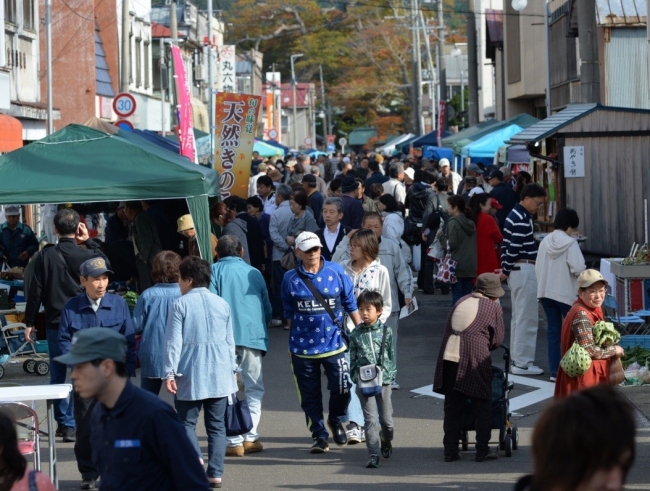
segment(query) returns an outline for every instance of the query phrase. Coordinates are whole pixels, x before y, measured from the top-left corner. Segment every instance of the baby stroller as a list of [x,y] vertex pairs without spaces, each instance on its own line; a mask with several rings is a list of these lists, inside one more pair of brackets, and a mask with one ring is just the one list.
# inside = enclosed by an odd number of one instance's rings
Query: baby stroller
[[[501,344],[500,348],[504,349],[505,372],[498,367],[492,366],[493,381],[492,382],[492,422],[491,429],[499,429],[499,435],[498,443],[501,450],[505,450],[505,454],[508,458],[512,456],[512,451],[518,449],[518,434],[517,427],[511,424],[510,419],[511,415],[509,412],[509,393],[514,387],[514,382],[508,381],[508,375],[510,368],[510,349],[506,346]],[[463,451],[467,451],[469,447],[468,431],[475,431],[475,417],[470,400],[468,399],[464,408],[461,426],[461,442]]]
[[28,373],[35,374],[43,376],[49,374],[49,364],[46,360],[47,350],[47,341],[37,341],[33,343],[28,342],[25,337],[25,324],[21,323],[7,323],[6,318],[0,313],[0,327],[5,346],[7,353],[0,354],[0,379],[4,376],[6,366],[14,359],[28,357],[23,364],[23,369]]

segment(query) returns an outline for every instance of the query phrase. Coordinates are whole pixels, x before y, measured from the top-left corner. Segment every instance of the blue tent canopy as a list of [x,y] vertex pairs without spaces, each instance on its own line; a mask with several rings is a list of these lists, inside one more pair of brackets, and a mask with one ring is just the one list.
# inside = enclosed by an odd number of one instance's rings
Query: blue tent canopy
[[523,127],[513,124],[499,129],[461,148],[461,157],[480,158],[493,158],[500,147],[514,135],[522,131]]
[[453,150],[449,148],[445,148],[427,145],[425,145],[422,150],[422,154],[424,158],[439,160],[443,158],[447,158],[451,163],[453,160]]
[[279,148],[285,153],[285,156],[290,150],[290,148],[280,143],[275,140],[270,139],[268,140],[263,140],[255,137],[255,141],[261,141],[266,144],[269,145]]
[[[413,140],[411,144],[414,148],[418,148],[426,145],[433,146],[438,146],[437,134],[437,130],[433,131]],[[442,138],[445,138],[452,135],[449,131],[443,131]]]
[[179,146],[178,142],[162,136],[155,132],[150,130],[133,129],[131,132],[153,143],[174,153],[178,154],[180,153]]

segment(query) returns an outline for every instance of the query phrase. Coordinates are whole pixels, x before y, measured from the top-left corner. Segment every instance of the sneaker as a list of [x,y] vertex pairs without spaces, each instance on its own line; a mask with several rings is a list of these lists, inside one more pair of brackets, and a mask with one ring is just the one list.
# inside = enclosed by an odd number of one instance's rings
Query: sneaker
[[270,327],[279,327],[283,325],[283,323],[282,319],[278,318],[274,318],[269,324]]
[[543,369],[540,368],[529,362],[525,367],[516,366],[513,362],[510,372],[515,375],[522,375],[527,376],[540,375],[544,373]]
[[346,432],[343,426],[340,422],[334,422],[328,419],[327,424],[332,433],[332,436],[335,443],[340,446],[343,446],[347,444],[347,439]]
[[76,428],[64,427],[63,434],[63,442],[75,442],[76,440]]
[[315,454],[323,453],[329,451],[329,445],[326,439],[322,438],[318,438],[313,444],[310,450],[310,453]]
[[245,453],[245,449],[243,445],[239,445],[235,446],[231,446],[227,447],[226,452],[226,456],[233,457],[243,457]]
[[379,466],[379,456],[376,454],[371,454],[369,457],[368,462],[367,460],[366,468],[378,468]]
[[82,483],[81,484],[80,489],[85,490],[93,490],[98,489],[96,485],[96,481],[92,479],[83,479]]
[[401,388],[401,386],[395,381],[394,380],[391,384],[391,389],[394,390],[400,390]]
[[556,376],[551,376],[549,380],[551,381],[549,382],[555,383],[556,381]]
[[354,444],[361,443],[361,430],[358,426],[354,425],[354,427],[350,429],[346,430],[346,434],[347,440],[348,445],[352,445]]
[[381,449],[381,453],[383,457],[387,459],[391,457],[392,453],[392,443],[389,441],[383,439],[383,435],[380,431]]
[[55,434],[55,437],[63,437],[66,428],[64,425],[58,424],[57,427]]
[[480,456],[477,454],[475,458],[476,463],[477,462],[482,462],[488,460],[494,460],[498,459],[498,456],[496,452],[490,451],[487,454]]
[[252,442],[246,441],[244,441],[243,444],[244,453],[248,454],[249,453],[255,453],[263,451],[263,445],[258,441],[260,440],[257,440]]
[[209,484],[210,484],[210,488],[214,489],[216,488],[217,489],[222,487],[222,479],[220,478],[208,478]]
[[365,429],[362,427],[359,428],[360,436],[360,441],[362,442],[366,442]]
[[456,454],[449,455],[445,455],[444,459],[446,463],[447,462],[452,462],[458,460],[460,460],[460,453],[458,452],[454,453]]

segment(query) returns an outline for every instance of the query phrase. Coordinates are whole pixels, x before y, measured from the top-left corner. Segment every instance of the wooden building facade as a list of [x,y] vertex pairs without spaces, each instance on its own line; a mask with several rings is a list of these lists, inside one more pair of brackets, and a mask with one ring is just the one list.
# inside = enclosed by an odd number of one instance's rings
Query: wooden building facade
[[[535,161],[537,181],[545,186],[553,203],[547,206],[544,214],[550,222],[559,208],[568,207],[575,209],[580,217],[580,232],[588,237],[583,250],[609,257],[623,257],[628,254],[633,242],[643,243],[645,239],[644,199],[650,200],[650,110],[610,107],[593,104],[572,105],[511,138],[511,143],[523,143],[528,146]],[[566,163],[564,157],[564,147],[584,147],[584,177],[565,177]],[[538,149],[545,149],[543,156]]]

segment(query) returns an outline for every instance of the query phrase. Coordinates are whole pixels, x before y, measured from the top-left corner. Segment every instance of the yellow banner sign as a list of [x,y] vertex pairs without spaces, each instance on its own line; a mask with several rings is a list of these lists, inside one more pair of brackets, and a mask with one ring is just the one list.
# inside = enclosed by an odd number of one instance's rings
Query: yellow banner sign
[[226,93],[218,92],[216,99],[215,159],[215,168],[220,174],[221,198],[224,199],[232,195],[243,197],[247,197],[251,166],[252,155],[259,112],[262,97],[246,94]]

